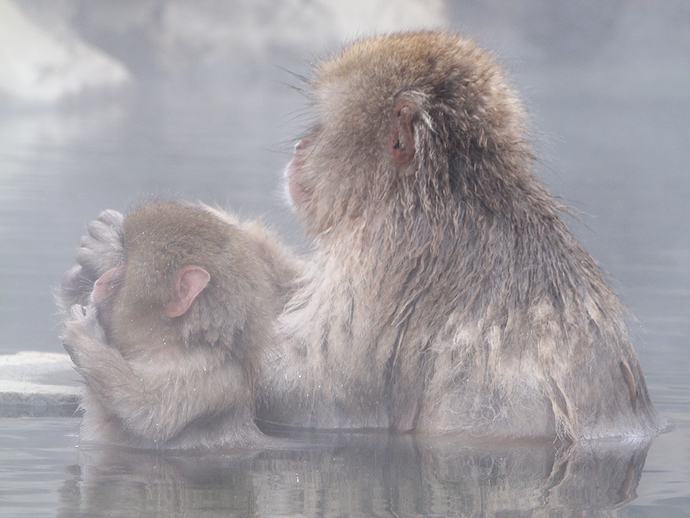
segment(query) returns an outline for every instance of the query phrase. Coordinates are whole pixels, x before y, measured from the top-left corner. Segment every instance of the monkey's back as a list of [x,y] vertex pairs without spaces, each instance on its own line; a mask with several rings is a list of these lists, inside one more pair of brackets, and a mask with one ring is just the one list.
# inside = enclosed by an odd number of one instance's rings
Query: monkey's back
[[360,40],[317,67],[313,84],[318,123],[296,149],[296,158],[288,169],[288,180],[300,195],[294,203],[308,231],[316,234],[315,254],[280,320],[282,347],[272,360],[272,378],[267,384],[269,414],[292,424],[321,427],[385,427],[423,433],[461,432],[498,436],[556,436],[573,439],[654,434],[660,428],[627,333],[621,306],[596,265],[565,227],[559,214],[562,208],[532,175],[533,159],[521,106],[490,54],[477,48],[471,41],[451,33],[431,31]]

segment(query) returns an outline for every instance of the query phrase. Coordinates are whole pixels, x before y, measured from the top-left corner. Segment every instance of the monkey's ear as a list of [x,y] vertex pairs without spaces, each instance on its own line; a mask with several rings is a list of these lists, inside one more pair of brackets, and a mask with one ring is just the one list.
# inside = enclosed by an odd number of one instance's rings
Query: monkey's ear
[[165,308],[165,313],[167,317],[172,318],[183,315],[189,308],[195,299],[207,285],[210,279],[210,274],[204,269],[199,266],[193,265],[189,265],[182,268],[179,273],[173,289],[173,296]]
[[413,174],[415,170],[411,167],[416,153],[413,123],[413,119],[417,110],[413,102],[409,100],[403,100],[397,102],[394,107],[391,118],[391,136],[389,142],[389,152],[393,163],[401,176]]

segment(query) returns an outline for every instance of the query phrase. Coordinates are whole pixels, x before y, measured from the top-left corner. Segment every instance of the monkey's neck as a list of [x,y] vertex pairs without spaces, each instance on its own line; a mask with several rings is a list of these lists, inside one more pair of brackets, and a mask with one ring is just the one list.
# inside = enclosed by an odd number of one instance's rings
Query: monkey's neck
[[[494,199],[490,205],[479,195],[455,200],[437,208],[405,210],[392,204],[373,210],[319,238],[314,259],[330,266],[313,270],[324,276],[314,282],[334,290],[344,289],[358,297],[373,298],[382,311],[389,313],[383,323],[397,325],[413,316],[432,325],[448,315],[419,308],[458,308],[486,316],[487,293],[502,293],[505,298],[499,306],[522,312],[541,297],[553,297],[552,304],[563,304],[562,295],[586,292],[591,289],[582,282],[606,290],[597,266],[569,232],[558,215],[559,205],[529,176],[518,193],[501,195],[506,198],[501,204]],[[341,282],[333,282],[327,276],[335,276]]]

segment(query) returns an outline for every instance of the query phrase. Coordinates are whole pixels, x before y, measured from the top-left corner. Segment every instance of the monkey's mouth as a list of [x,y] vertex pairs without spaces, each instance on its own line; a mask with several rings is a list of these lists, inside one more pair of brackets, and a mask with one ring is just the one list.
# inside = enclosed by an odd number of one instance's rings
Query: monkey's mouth
[[318,123],[305,135],[295,144],[293,155],[284,172],[287,186],[286,190],[289,199],[293,208],[297,209],[309,200],[309,183],[305,177],[305,165],[321,138],[323,129],[322,125]]

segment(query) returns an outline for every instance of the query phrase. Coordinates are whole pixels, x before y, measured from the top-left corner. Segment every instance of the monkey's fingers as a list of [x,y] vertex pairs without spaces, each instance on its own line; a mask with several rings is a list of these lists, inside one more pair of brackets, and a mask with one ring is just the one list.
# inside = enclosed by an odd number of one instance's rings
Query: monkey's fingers
[[121,242],[121,234],[123,222],[123,215],[117,211],[111,210],[106,210],[101,213],[98,218],[89,222],[87,226],[88,235],[82,238],[82,243],[87,243],[96,242],[116,246]]
[[91,305],[87,305],[83,306],[75,303],[70,310],[70,318],[66,321],[65,328],[65,333],[69,332],[69,336],[77,338],[77,342],[81,343],[83,338],[88,338],[96,345],[106,345],[106,339],[105,332],[98,320],[97,313],[97,309]]
[[87,333],[84,324],[83,306],[76,304],[70,310],[70,318],[65,322],[65,326],[61,337],[63,346],[74,364],[78,367],[82,364],[83,347]]
[[124,218],[123,214],[117,211],[110,209],[108,209],[101,212],[98,217],[95,221],[101,222],[119,231],[122,227]]
[[88,278],[83,275],[83,269],[81,265],[77,264],[64,273],[59,290],[56,293],[56,300],[61,309],[65,312],[66,316],[69,316],[71,307],[75,304],[84,304],[88,303],[94,285],[94,281]]
[[97,219],[93,220],[87,224],[87,229],[89,237],[96,241],[113,245],[117,244],[121,242],[121,236],[124,217],[121,213],[113,210],[106,210],[101,213]]
[[84,323],[87,317],[88,311],[86,306],[75,304],[70,309],[70,321],[80,323]]
[[76,254],[76,261],[82,268],[82,276],[94,282],[105,272],[115,266],[120,261],[123,248],[122,235],[122,229],[123,215],[113,210],[106,210],[99,215],[98,219],[92,221],[87,224],[87,234],[81,237],[79,247]]

